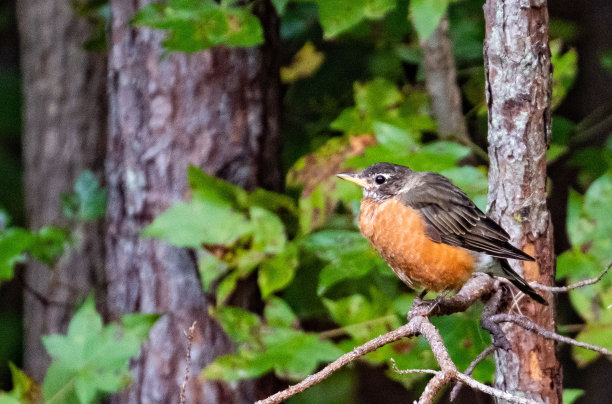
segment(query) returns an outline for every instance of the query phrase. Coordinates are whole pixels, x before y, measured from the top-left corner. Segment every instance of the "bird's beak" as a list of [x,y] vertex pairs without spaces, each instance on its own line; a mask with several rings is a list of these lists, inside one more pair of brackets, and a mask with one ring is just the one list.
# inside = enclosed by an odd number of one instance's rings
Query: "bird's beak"
[[350,173],[339,173],[341,174],[336,174],[336,176],[342,179],[356,184],[364,188],[367,184],[365,180],[358,174]]

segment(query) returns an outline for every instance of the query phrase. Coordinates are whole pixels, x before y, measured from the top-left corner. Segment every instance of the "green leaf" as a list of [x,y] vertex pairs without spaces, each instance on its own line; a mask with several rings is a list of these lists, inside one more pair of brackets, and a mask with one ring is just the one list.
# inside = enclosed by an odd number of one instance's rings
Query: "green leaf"
[[[588,324],[579,334],[576,338],[578,341],[596,345],[609,349],[612,349],[612,324]],[[572,356],[580,367],[583,367],[599,357],[599,353],[586,349],[574,346],[572,346]]]
[[373,121],[373,129],[379,144],[397,153],[407,153],[416,150],[416,143],[412,133],[408,130],[394,125],[378,121]]
[[29,253],[35,258],[48,265],[52,265],[57,258],[63,253],[65,245],[69,240],[70,235],[68,230],[66,229],[49,226],[45,226],[39,230],[29,248]]
[[[457,315],[432,318],[432,321],[439,330],[451,357],[459,369],[466,369],[475,357],[491,344],[491,340],[490,335],[483,330],[480,325],[479,312],[475,307],[464,313],[457,313]],[[484,383],[492,381],[494,370],[493,361],[489,358],[478,365],[473,375],[478,380]]]
[[194,199],[212,201],[231,206],[236,208],[245,206],[248,196],[247,192],[241,188],[228,182],[210,175],[197,167],[190,165],[188,168],[188,181],[194,195]]
[[42,388],[45,403],[91,403],[100,398],[103,394],[118,391],[126,385],[129,379],[129,360],[139,352],[141,344],[145,339],[158,316],[135,314],[124,316],[123,321],[124,327],[119,327],[116,323],[103,326],[100,315],[95,311],[94,301],[91,296],[75,314],[69,325],[67,335],[53,335],[43,337],[43,344],[54,360],[47,372]]
[[25,253],[35,239],[34,235],[26,230],[19,228],[11,228],[6,231],[0,233],[0,281],[12,279],[14,264],[25,262]]
[[0,391],[0,404],[20,404],[34,402],[36,395],[36,386],[34,381],[28,377],[25,373],[15,366],[12,362],[8,362],[12,380],[13,387],[10,392],[6,392]]
[[239,349],[238,353],[219,356],[209,365],[202,371],[202,376],[207,379],[218,380],[223,380],[227,382],[231,382],[244,379],[257,377],[273,369],[274,364],[273,361],[275,359],[264,353],[256,351],[252,351],[244,349]]
[[410,16],[418,34],[420,40],[427,40],[433,33],[437,27],[448,6],[449,0],[411,0],[409,8]]
[[253,46],[263,42],[263,31],[258,19],[245,7],[235,6],[226,2],[220,5],[210,0],[195,1],[175,0],[169,0],[167,4],[157,3],[151,3],[138,11],[132,21],[133,24],[167,31],[167,37],[162,44],[169,50],[191,52],[207,49],[217,45],[234,46]]
[[324,38],[332,38],[354,26],[365,18],[364,12],[365,0],[318,0],[317,3],[319,7],[319,19],[324,32]]
[[312,373],[316,368],[320,362],[330,361],[336,359],[344,353],[341,350],[328,341],[323,341],[319,339],[318,335],[294,330],[286,328],[278,328],[264,337],[264,342],[267,349],[266,355],[273,360],[275,372],[280,377],[292,379],[301,379]]
[[211,285],[228,271],[228,265],[211,254],[206,251],[198,251],[198,267],[202,281],[204,291],[210,291]]
[[264,299],[266,299],[273,293],[284,288],[293,280],[298,263],[298,250],[296,245],[292,243],[286,245],[285,250],[272,258],[265,261],[261,264],[258,274],[258,285]]
[[399,323],[396,316],[393,312],[392,302],[388,301],[383,304],[375,297],[370,301],[364,296],[360,294],[354,294],[344,298],[336,300],[326,299],[322,300],[334,320],[337,324],[343,327],[352,338],[361,343],[385,333],[390,329],[398,327]]
[[216,319],[227,334],[236,342],[247,342],[256,338],[260,331],[261,323],[259,316],[237,307],[225,306],[221,306],[210,310],[210,314]]
[[566,404],[573,404],[575,400],[582,396],[585,392],[584,390],[580,389],[573,389],[565,388],[564,387],[563,392],[562,402]]
[[278,297],[273,296],[267,300],[264,310],[264,316],[268,325],[272,327],[279,327],[290,328],[296,325],[297,321],[297,318],[290,306],[285,301]]
[[250,216],[253,227],[253,234],[252,249],[262,251],[267,254],[277,254],[284,250],[286,242],[286,237],[283,223],[278,216],[263,208],[256,206],[252,206],[249,211]]
[[75,183],[73,194],[61,194],[62,207],[65,215],[69,218],[75,218],[83,220],[95,220],[104,217],[106,210],[108,193],[106,189],[100,187],[99,183],[94,174],[90,170],[85,170],[80,174]]
[[561,52],[562,46],[562,41],[558,39],[556,40],[550,41],[551,57],[551,62],[554,66],[553,75],[553,86],[551,107],[554,111],[558,107],[565,98],[568,92],[571,88],[577,75],[578,65],[577,61],[578,57],[576,50],[573,48],[562,54]]
[[230,9],[226,11],[228,22],[228,31],[226,37],[221,41],[225,46],[244,47],[248,47],[262,44],[264,41],[263,29],[258,18],[246,9]]
[[595,258],[589,254],[585,254],[579,251],[571,250],[565,252],[558,257],[557,262],[557,278],[560,279],[570,276],[573,282],[574,281],[586,279],[597,276],[601,271],[601,267]]
[[210,200],[195,199],[189,203],[179,202],[160,215],[148,226],[142,232],[142,237],[150,237],[164,240],[176,246],[185,247],[198,247],[203,244],[218,245],[230,245],[235,243],[239,238],[252,233],[252,227],[247,218],[243,215],[233,210],[230,206],[217,203]]

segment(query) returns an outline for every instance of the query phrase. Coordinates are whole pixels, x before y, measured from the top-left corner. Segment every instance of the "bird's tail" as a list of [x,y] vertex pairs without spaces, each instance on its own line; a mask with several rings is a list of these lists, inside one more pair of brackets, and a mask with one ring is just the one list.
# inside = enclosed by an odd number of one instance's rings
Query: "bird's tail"
[[545,299],[534,290],[527,282],[527,281],[514,271],[510,266],[506,259],[498,259],[501,269],[501,273],[496,271],[494,274],[495,275],[503,277],[507,279],[521,291],[532,298],[534,300],[543,305],[548,305]]

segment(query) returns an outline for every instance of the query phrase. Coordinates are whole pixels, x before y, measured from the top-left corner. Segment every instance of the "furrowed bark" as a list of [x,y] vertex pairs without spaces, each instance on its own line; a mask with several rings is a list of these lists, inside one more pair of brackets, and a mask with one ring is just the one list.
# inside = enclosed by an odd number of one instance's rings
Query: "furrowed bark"
[[[164,33],[130,26],[129,20],[147,1],[111,0],[112,18],[109,61],[110,125],[106,174],[109,187],[108,230],[106,239],[108,288],[107,310],[109,318],[114,319],[127,312],[154,312],[164,314],[154,328],[139,358],[132,363],[133,382],[127,391],[112,398],[113,403],[159,403],[178,402],[184,377],[186,343],[183,332],[196,320],[191,353],[194,376],[217,356],[231,351],[233,345],[217,323],[208,315],[208,303],[202,291],[194,257],[188,250],[140,237],[141,229],[175,202],[188,197],[187,168],[189,163],[250,190],[257,186],[278,189],[281,177],[278,150],[278,77],[274,49],[277,33],[277,22],[268,2],[257,3],[268,38],[265,45],[256,48],[234,49],[219,48],[194,54],[171,53],[165,57],[160,44]],[[195,376],[190,378],[185,391],[187,403],[238,403],[256,401],[254,382],[235,384],[202,380]]]
[[53,269],[35,261],[29,261],[25,274],[24,307],[25,341],[24,358],[26,371],[38,381],[42,379],[51,360],[41,342],[41,335],[65,332],[77,302],[85,297],[98,284],[103,273],[103,240],[101,223],[71,223],[64,218],[60,203],[60,193],[71,191],[75,181],[82,170],[89,169],[102,177],[107,125],[106,75],[107,67],[105,55],[83,50],[83,44],[93,31],[86,19],[77,16],[68,1],[20,0],[17,4],[23,78],[24,108],[24,127],[23,148],[24,152],[26,209],[30,229],[38,229],[45,225],[70,226],[75,243],[61,258]]
[[[487,0],[484,9],[486,23],[485,54],[486,94],[489,109],[489,154],[491,162],[489,176],[489,212],[510,234],[514,244],[522,247],[524,251],[536,258],[536,262],[522,264],[511,262],[512,266],[528,280],[547,285],[553,284],[555,270],[551,218],[546,206],[546,152],[551,133],[551,113],[550,108],[552,71],[548,43],[548,16],[546,0]],[[510,393],[522,393],[528,398],[549,403],[561,403],[562,377],[554,343],[514,325],[507,324],[502,327],[512,347],[509,351],[496,350],[496,387]],[[514,308],[548,330],[555,330],[555,311],[551,296],[547,294],[550,306],[544,307],[526,297],[519,299]]]

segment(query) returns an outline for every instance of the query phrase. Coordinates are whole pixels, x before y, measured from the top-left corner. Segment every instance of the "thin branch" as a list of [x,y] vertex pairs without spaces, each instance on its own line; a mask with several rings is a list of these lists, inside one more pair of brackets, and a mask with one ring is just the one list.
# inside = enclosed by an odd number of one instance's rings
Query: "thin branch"
[[392,314],[388,315],[363,322],[351,324],[346,326],[323,331],[319,333],[319,338],[324,339],[328,339],[340,336],[347,334],[350,330],[375,324],[382,323],[389,321],[396,320],[396,314]]
[[[463,374],[470,377],[475,368],[479,363],[485,359],[495,351],[496,347],[494,345],[490,345],[482,351],[470,364]],[[459,392],[463,386],[463,383],[459,382],[453,388],[450,395],[450,400],[451,402],[455,400]]]
[[347,364],[387,344],[394,342],[403,338],[413,336],[417,334],[420,327],[421,316],[413,319],[406,324],[390,332],[373,339],[358,347],[348,353],[343,355],[336,360],[325,367],[321,371],[309,376],[300,382],[263,400],[257,401],[256,404],[272,404],[279,403],[300,392],[320,382]]
[[457,372],[457,374],[453,377],[460,382],[471,387],[476,390],[478,390],[497,398],[510,402],[522,404],[541,404],[534,400],[516,396],[501,390],[492,387],[479,382],[472,378],[461,373]]
[[392,357],[390,360],[392,370],[398,374],[428,374],[437,375],[440,371],[435,370],[431,369],[404,369],[402,370],[398,369],[395,361]]
[[536,289],[558,293],[562,293],[567,292],[574,289],[580,288],[598,283],[610,270],[612,267],[612,263],[610,263],[606,269],[598,276],[594,278],[588,279],[581,281],[565,286],[561,287],[541,285],[541,284],[534,282],[529,284]]
[[429,404],[433,403],[436,396],[439,390],[451,380],[451,373],[447,372],[439,371],[434,377],[430,379],[425,388],[418,401],[418,404]]
[[196,323],[195,320],[191,326],[185,334],[187,341],[186,355],[185,376],[181,387],[180,394],[180,404],[186,404],[186,390],[188,382],[190,377],[191,369],[191,351],[195,330]]
[[612,351],[605,348],[590,344],[581,342],[571,338],[563,336],[551,331],[545,329],[525,317],[507,314],[496,314],[489,319],[495,322],[512,322],[527,330],[535,333],[545,338],[554,340],[597,352],[608,356],[612,356]]

